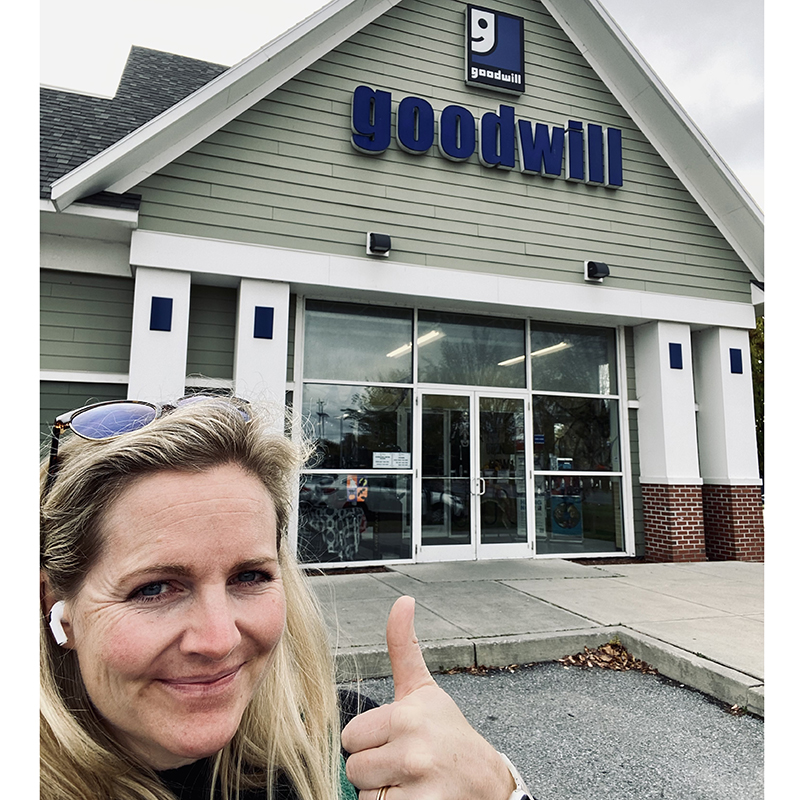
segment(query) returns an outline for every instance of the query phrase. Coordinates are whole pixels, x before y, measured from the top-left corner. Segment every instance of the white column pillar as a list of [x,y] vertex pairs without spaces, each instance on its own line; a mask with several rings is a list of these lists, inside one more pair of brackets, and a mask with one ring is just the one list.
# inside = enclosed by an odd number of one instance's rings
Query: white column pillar
[[698,456],[692,364],[691,336],[689,326],[677,323],[653,322],[635,328],[634,333],[636,387],[639,405],[638,414],[641,482],[661,484],[701,484]]
[[695,367],[695,383],[698,406],[698,435],[700,470],[704,483],[723,485],[760,485],[757,450],[748,331],[721,327],[701,331],[693,335]]
[[707,556],[704,528],[702,488],[699,467],[696,431],[690,330],[687,324],[653,322],[636,328],[634,334],[636,385],[639,405],[638,416],[640,460],[646,559],[652,561],[705,561]]
[[701,471],[703,482],[704,525],[708,557],[713,560],[764,561],[764,522],[758,465],[748,332],[740,329],[713,328],[694,334],[695,378],[698,403],[698,433]]
[[136,267],[128,394],[128,398],[161,402],[173,401],[184,394],[187,351],[191,273],[141,267]]
[[244,398],[276,403],[284,406],[288,349],[289,303],[289,285],[270,281],[242,278],[239,288],[234,365],[234,382],[236,395]]

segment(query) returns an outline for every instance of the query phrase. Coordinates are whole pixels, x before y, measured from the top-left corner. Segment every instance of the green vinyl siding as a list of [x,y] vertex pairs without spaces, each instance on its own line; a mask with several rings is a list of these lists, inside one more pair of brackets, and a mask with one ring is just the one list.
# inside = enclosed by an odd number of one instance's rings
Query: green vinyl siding
[[134,279],[93,274],[42,270],[40,286],[40,369],[86,371],[128,374],[129,367]]
[[624,343],[626,366],[626,376],[623,376],[627,382],[627,392],[629,400],[637,400],[637,396],[635,376],[635,359],[634,336],[634,329],[631,327],[624,327]]
[[193,284],[191,288],[187,354],[187,375],[196,375],[220,379],[233,379],[233,372],[237,303],[237,290],[232,288]]
[[287,372],[286,377],[287,383],[293,382],[294,378],[295,349],[296,337],[296,321],[297,295],[291,294],[289,301],[288,343],[287,352]]
[[127,384],[87,383],[79,382],[45,381],[40,382],[40,433],[42,454],[45,455],[50,441],[50,429],[56,417],[64,413],[95,402],[123,399],[127,399]]
[[[390,232],[393,246],[389,261],[583,284],[583,260],[603,260],[611,265],[614,287],[749,303],[751,275],[729,244],[540,3],[507,0],[495,8],[525,18],[527,90],[520,98],[464,86],[464,3],[447,0],[404,0],[250,109],[136,187],[141,194],[140,227],[145,229],[362,257],[366,230]],[[373,157],[359,153],[350,145],[352,90],[362,84],[392,92],[393,109],[404,96],[415,95],[430,101],[436,113],[451,103],[467,107],[477,119],[502,103],[514,106],[517,118],[564,127],[570,119],[622,129],[624,186],[616,190],[483,167],[475,153],[467,162],[453,163],[439,154],[436,144],[422,156],[406,153],[393,140],[386,152]]]

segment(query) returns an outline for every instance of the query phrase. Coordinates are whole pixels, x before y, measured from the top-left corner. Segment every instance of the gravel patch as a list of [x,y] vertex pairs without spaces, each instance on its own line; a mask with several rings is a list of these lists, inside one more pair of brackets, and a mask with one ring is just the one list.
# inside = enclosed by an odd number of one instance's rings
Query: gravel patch
[[[438,683],[454,698],[471,724],[489,741],[514,762],[538,800],[575,800],[579,798],[630,800],[661,798],[668,800],[760,800],[764,795],[764,721],[753,716],[733,714],[713,699],[661,677],[634,671],[615,671],[564,666],[551,662],[519,668],[514,671],[491,671],[486,674],[455,673],[434,676]],[[393,700],[393,682],[387,678],[361,681],[361,691],[381,704]]]

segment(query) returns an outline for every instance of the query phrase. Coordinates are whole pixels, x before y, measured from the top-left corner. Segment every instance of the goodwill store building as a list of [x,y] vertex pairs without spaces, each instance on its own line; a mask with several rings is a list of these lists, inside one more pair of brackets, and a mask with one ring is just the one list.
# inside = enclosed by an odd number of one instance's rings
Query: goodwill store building
[[232,68],[134,47],[113,100],[42,88],[42,113],[42,420],[92,401],[123,398],[168,401],[197,390],[288,402],[296,422],[319,441],[318,456],[305,472],[291,539],[303,561],[314,564],[506,558],[646,555],[650,560],[762,559],[763,535],[748,338],[763,300],[763,215],[596,0],[500,0],[477,7],[457,0],[337,0]]

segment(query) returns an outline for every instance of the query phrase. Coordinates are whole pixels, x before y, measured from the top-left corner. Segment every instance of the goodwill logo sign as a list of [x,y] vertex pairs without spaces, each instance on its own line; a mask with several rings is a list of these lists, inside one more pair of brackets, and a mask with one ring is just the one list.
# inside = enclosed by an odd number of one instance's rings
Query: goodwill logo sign
[[519,17],[493,11],[468,4],[466,11],[466,84],[517,94],[525,92],[523,20]]

